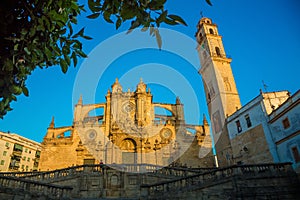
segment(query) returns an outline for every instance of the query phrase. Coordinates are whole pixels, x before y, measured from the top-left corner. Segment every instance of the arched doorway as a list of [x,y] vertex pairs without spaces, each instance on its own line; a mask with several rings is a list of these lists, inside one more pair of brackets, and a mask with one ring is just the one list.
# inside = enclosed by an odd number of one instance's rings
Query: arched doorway
[[137,151],[137,147],[136,143],[133,139],[129,138],[127,138],[123,140],[120,145],[120,149],[122,150],[122,163],[125,164],[136,164],[137,162],[137,157],[136,153]]

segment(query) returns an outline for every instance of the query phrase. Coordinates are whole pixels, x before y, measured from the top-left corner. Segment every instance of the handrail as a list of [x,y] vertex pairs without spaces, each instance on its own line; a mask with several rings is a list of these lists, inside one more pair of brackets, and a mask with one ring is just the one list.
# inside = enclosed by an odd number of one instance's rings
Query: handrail
[[175,180],[171,180],[165,181],[159,183],[149,184],[144,184],[140,186],[143,187],[150,187],[170,183],[197,177],[215,173],[218,172],[226,172],[229,170],[238,168],[242,169],[243,172],[253,172],[253,170],[251,170],[253,167],[258,168],[260,172],[264,172],[268,168],[271,166],[275,167],[278,169],[281,167],[286,167],[284,166],[289,165],[289,166],[293,163],[287,162],[286,163],[282,163],[268,164],[270,163],[264,164],[256,164],[238,165],[234,165],[227,167],[220,168],[216,168],[213,170],[206,172],[202,173],[198,173],[190,176],[179,178]]
[[171,191],[181,191],[185,189],[190,189],[193,187],[200,187],[205,184],[206,185],[210,183],[215,183],[216,180],[223,180],[227,178],[230,178],[237,175],[244,176],[251,174],[253,177],[253,174],[266,175],[271,175],[275,172],[281,171],[288,172],[291,167],[291,163],[278,163],[274,164],[236,165],[222,168],[218,168],[207,172],[191,175],[184,177],[180,177],[172,180],[168,180],[157,183],[149,184],[142,184],[140,189],[144,189],[148,190],[148,195],[156,195],[161,192],[161,195],[169,193]]
[[60,199],[66,197],[68,197],[73,187],[67,186],[63,186],[46,183],[43,183],[36,181],[24,179],[14,177],[0,176],[0,186],[3,188],[7,188],[22,189],[27,192],[34,193],[40,193],[44,195],[52,197],[56,199]]

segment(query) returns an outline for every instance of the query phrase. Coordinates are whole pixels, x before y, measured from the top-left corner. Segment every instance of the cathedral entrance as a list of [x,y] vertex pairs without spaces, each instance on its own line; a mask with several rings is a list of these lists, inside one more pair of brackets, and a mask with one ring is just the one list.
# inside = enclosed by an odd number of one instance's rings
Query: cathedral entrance
[[95,159],[84,159],[84,164],[83,162],[84,166],[86,164],[95,164]]
[[137,153],[136,155],[137,150],[136,143],[133,139],[127,138],[128,139],[124,139],[121,143],[120,148],[122,151],[122,163],[125,164],[136,164],[137,162]]

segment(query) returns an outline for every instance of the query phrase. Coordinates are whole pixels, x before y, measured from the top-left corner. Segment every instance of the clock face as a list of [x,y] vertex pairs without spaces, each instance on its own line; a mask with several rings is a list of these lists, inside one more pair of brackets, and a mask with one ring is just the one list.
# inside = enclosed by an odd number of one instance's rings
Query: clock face
[[87,131],[86,134],[88,139],[90,140],[94,140],[96,138],[97,134],[97,132],[93,129],[91,129]]
[[123,112],[128,113],[134,111],[135,107],[135,104],[131,102],[127,102],[123,104],[122,109]]
[[169,139],[172,135],[172,131],[170,129],[166,128],[162,130],[161,133],[161,137],[165,139]]

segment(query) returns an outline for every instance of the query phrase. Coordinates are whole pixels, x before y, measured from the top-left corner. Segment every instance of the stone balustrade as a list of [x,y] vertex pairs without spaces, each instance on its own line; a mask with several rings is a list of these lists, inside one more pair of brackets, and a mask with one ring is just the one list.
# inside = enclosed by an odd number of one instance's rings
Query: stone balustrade
[[270,177],[279,176],[283,174],[288,174],[292,172],[291,163],[280,163],[278,164],[267,164],[245,165],[237,165],[229,167],[217,169],[202,173],[195,174],[187,173],[185,177],[179,178],[158,183],[141,185],[142,191],[142,196],[147,197],[161,197],[165,196],[170,195],[170,193],[188,190],[198,189],[202,187],[206,187],[212,184],[218,184],[218,181],[223,181],[227,178],[237,177],[237,176],[245,178],[248,176],[253,178],[258,177]]
[[[55,171],[24,173],[0,173],[0,187],[5,189],[4,195],[19,193],[22,191],[29,193],[35,193],[39,196],[46,195],[56,198],[88,196],[91,197],[134,197],[142,199],[194,199],[202,195],[219,195],[214,198],[219,199],[225,197],[230,197],[235,198],[242,193],[254,198],[253,191],[257,191],[263,197],[281,194],[283,199],[290,196],[294,195],[296,190],[291,185],[297,185],[293,178],[295,175],[291,167],[291,163],[283,163],[281,164],[237,165],[224,168],[191,168],[180,166],[173,166],[165,167],[147,164],[99,165],[89,165],[75,166],[64,169],[53,170]],[[280,192],[274,193],[274,186]],[[4,197],[0,195],[0,198]]]
[[35,181],[18,178],[16,177],[0,176],[0,187],[3,192],[7,189],[11,190],[13,188],[14,191],[10,192],[15,194],[16,195],[23,196],[27,195],[44,196],[48,198],[55,199],[67,199],[70,195],[72,188],[73,187],[65,186],[61,186],[50,184],[43,183]]
[[0,176],[11,177],[22,177],[31,180],[45,181],[43,180],[49,181],[55,179],[64,178],[68,176],[72,176],[77,175],[80,173],[89,172],[94,172],[98,173],[108,168],[112,168],[121,171],[131,173],[151,173],[156,175],[160,175],[174,177],[184,177],[205,172],[208,170],[210,171],[214,169],[199,168],[199,169],[183,167],[166,167],[149,164],[119,164],[101,165],[88,165],[74,166],[62,169],[44,172],[0,172]]

